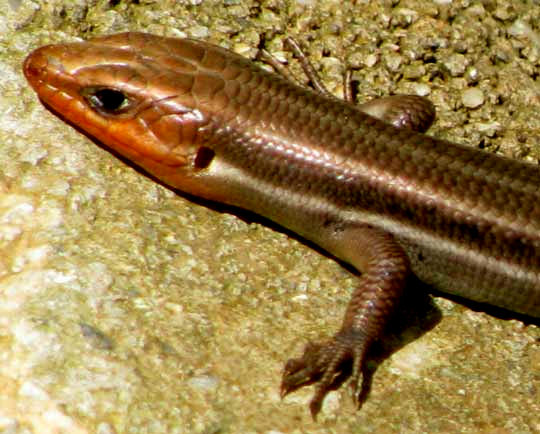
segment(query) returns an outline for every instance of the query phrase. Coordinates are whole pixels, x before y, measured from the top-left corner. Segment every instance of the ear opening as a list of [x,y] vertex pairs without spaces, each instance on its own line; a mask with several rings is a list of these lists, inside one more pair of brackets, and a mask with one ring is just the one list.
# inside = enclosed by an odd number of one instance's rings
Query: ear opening
[[195,169],[201,170],[207,168],[212,162],[215,156],[215,152],[211,149],[205,146],[198,148],[197,152],[194,159],[194,165]]

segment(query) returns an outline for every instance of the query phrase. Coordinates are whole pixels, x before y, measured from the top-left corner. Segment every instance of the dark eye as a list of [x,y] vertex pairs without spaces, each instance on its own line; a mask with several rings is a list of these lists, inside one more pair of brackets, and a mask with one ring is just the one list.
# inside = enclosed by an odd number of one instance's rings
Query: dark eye
[[130,99],[122,92],[113,88],[100,88],[90,87],[82,90],[81,93],[88,102],[91,107],[105,114],[118,114],[124,112],[130,105]]

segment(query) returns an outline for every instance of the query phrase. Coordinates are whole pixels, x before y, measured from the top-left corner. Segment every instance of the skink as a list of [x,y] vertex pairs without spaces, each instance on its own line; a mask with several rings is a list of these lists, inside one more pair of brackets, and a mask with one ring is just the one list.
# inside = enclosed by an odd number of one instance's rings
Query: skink
[[42,101],[57,114],[170,186],[194,195],[251,210],[293,231],[357,268],[362,273],[344,316],[342,326],[330,340],[308,344],[302,357],[287,361],[281,385],[282,395],[314,382],[316,391],[309,407],[315,417],[327,392],[340,385],[349,374],[356,400],[359,396],[366,354],[372,342],[380,338],[388,318],[393,314],[411,274],[440,290],[540,319],[540,170],[536,166],[444,141],[404,128],[398,128],[364,113],[349,103],[300,87],[232,52],[198,40],[166,38],[142,33],[124,33],[77,43],[45,46],[28,55],[23,71]]

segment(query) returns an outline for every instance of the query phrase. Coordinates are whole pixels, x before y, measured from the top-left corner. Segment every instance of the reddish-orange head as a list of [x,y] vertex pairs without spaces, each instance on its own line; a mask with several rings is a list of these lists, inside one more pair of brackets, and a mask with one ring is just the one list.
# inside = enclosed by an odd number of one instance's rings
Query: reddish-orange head
[[31,53],[24,62],[24,74],[43,102],[61,117],[171,186],[204,197],[213,198],[211,192],[197,178],[213,156],[210,148],[204,147],[205,132],[210,122],[211,110],[201,109],[211,101],[214,112],[220,110],[221,92],[225,85],[224,78],[211,72],[222,69],[226,63],[219,48],[208,57],[207,47],[197,41],[173,39],[138,33],[124,33],[76,43],[44,46]]

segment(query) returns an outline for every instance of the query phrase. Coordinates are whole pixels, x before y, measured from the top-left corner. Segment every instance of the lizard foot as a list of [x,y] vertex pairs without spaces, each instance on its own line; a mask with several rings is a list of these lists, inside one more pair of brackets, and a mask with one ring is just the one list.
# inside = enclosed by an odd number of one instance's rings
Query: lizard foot
[[281,386],[281,393],[282,397],[304,386],[316,383],[315,392],[309,407],[314,420],[321,409],[323,401],[328,392],[338,389],[349,377],[354,400],[357,405],[361,404],[363,393],[361,386],[363,376],[364,360],[368,343],[365,334],[356,331],[342,330],[329,340],[321,343],[309,342],[305,347],[303,355],[299,358],[288,360],[284,368]]

